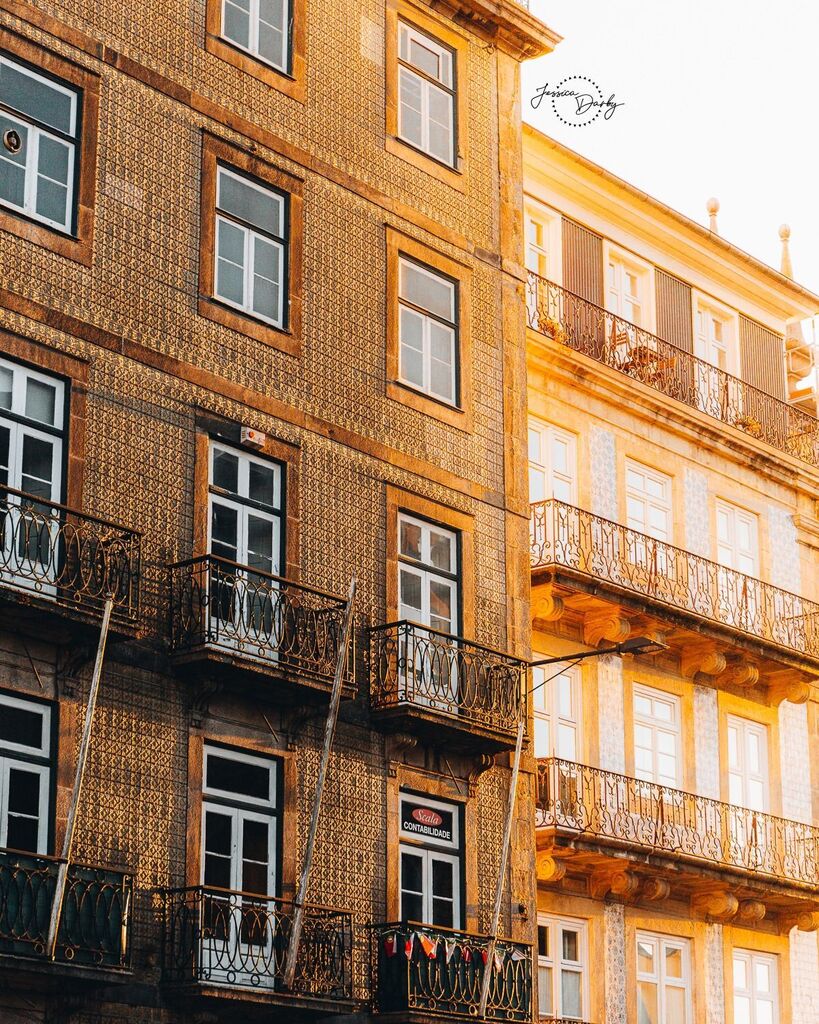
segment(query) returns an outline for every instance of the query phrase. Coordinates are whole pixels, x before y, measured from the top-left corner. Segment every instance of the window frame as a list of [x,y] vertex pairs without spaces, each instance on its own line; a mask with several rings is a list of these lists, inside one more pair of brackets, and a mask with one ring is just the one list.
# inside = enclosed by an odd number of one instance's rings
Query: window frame
[[[472,382],[472,346],[471,329],[472,307],[472,269],[386,225],[386,272],[386,391],[387,397],[425,415],[469,433],[473,430]],[[454,366],[455,402],[451,403],[402,380],[400,373],[400,264],[402,259],[418,265],[423,269],[446,279],[455,285],[455,317]],[[436,319],[435,314],[425,314]],[[416,308],[413,303],[408,308]]]
[[[558,672],[559,665],[543,666],[533,669],[533,688],[541,684],[533,693],[533,716],[534,734],[532,739],[535,757],[552,757],[580,764],[584,763],[582,743],[583,739],[582,672],[579,666],[566,662],[563,670]],[[558,686],[562,677],[568,677],[572,691],[572,698],[577,717],[573,720],[561,714],[559,708]],[[575,740],[575,756],[571,758],[565,757],[560,753],[558,739],[561,727],[573,729]],[[544,753],[538,753],[536,748],[538,720],[547,722],[549,735],[549,749]],[[547,657],[545,654],[534,652],[532,657],[534,661]],[[541,674],[545,677],[545,683],[537,677]]]
[[[399,307],[398,372],[398,383],[420,393],[433,400],[455,408],[459,407],[460,378],[459,367],[459,344],[460,326],[458,321],[459,307],[459,294],[458,281],[441,274],[434,269],[400,253],[398,273],[399,287],[398,303]],[[448,320],[440,315],[405,298],[401,293],[402,269],[407,265],[415,267],[420,273],[443,282],[452,288],[452,320]],[[403,345],[401,334],[402,312],[405,308],[421,318],[423,324],[421,357],[424,383],[419,385],[402,375]],[[430,333],[430,326],[433,322],[441,325],[452,333],[450,346],[452,399],[436,393],[432,389],[432,357]]]
[[[464,894],[466,864],[465,859],[464,824],[462,819],[463,809],[460,804],[435,798],[424,793],[402,787],[398,788],[398,864],[397,911],[399,919],[403,919],[402,853],[406,851],[423,859],[422,898],[425,904],[432,908],[432,862],[436,860],[454,865],[455,873],[453,888],[453,927],[457,930],[463,928],[466,908]],[[451,841],[420,837],[400,829],[403,799],[452,814],[453,832]],[[431,925],[431,920],[417,923]]]
[[742,357],[739,327],[739,315],[737,311],[702,292],[692,288],[691,292],[692,310],[692,333],[693,355],[712,366],[716,365],[709,361],[701,347],[698,319],[699,313],[708,313],[720,320],[727,327],[729,332],[725,347],[727,356],[725,372],[736,378],[742,379]]
[[[429,33],[424,31],[404,17],[399,16],[397,57],[398,79],[398,123],[397,136],[406,145],[410,146],[449,169],[456,169],[458,157],[458,132],[457,105],[458,85],[457,54],[453,49]],[[451,115],[450,158],[446,159],[433,153],[429,147],[429,92],[435,89],[449,98]],[[401,126],[402,119],[401,82],[402,72],[406,72],[420,81],[422,86],[421,134],[427,141],[427,146],[413,142],[402,133]],[[451,83],[447,84],[439,78],[434,78],[408,59],[401,56],[401,42],[405,31],[410,42],[414,38],[424,48],[440,57],[445,54],[449,57],[451,73]]]
[[[674,988],[682,989],[686,995],[685,1004],[686,1024],[692,1024],[693,1016],[693,1000],[694,992],[692,962],[692,942],[687,937],[658,933],[639,928],[635,933],[634,941],[635,961],[635,990],[636,1006],[639,1011],[639,990],[641,981],[657,985],[658,1001],[658,1021],[664,1022],[666,1018],[666,988],[670,985]],[[667,946],[680,948],[683,952],[683,975],[681,984],[677,984],[678,979],[668,979],[665,972],[664,952]],[[641,940],[655,944],[655,954],[657,961],[654,977],[648,977],[639,971],[639,944]]]
[[54,811],[56,806],[57,766],[55,754],[57,749],[57,708],[55,704],[35,698],[0,690],[0,706],[10,706],[40,713],[42,721],[42,744],[37,748],[8,740],[0,742],[0,848],[6,848],[9,812],[6,792],[9,773],[14,767],[37,774],[40,779],[39,797],[42,809],[38,819],[38,835],[36,855],[48,855],[52,845],[54,824]]
[[527,272],[535,273],[542,278],[545,277],[529,266],[529,252],[530,248],[529,227],[531,223],[537,223],[543,228],[544,234],[548,239],[548,247],[544,250],[549,264],[545,278],[558,286],[562,286],[562,217],[560,213],[544,204],[529,194],[524,194],[524,265]]
[[[540,998],[539,970],[545,967],[552,970],[551,1012],[546,1016],[568,1021],[576,1019],[579,1023],[589,1017],[590,993],[589,923],[584,919],[541,913],[537,914],[537,941],[535,947],[535,969],[538,974],[538,994]],[[562,1002],[562,987],[560,983],[564,969],[581,976],[581,1015],[576,1018],[566,1017]],[[579,958],[576,962],[564,960],[562,953],[562,941],[552,942],[552,936],[556,933],[560,941],[564,929],[578,932]],[[546,928],[549,936],[548,943],[549,952],[544,955],[540,953],[540,928]],[[541,1014],[540,1005],[537,1013]]]
[[205,50],[241,71],[254,77],[301,104],[305,101],[306,35],[306,0],[289,0],[288,65],[286,69],[280,69],[250,51],[243,49],[223,34],[223,0],[206,0]]
[[[422,603],[429,603],[429,584],[434,579],[438,579],[448,585],[455,598],[452,607],[452,626],[448,632],[452,635],[458,636],[461,623],[461,583],[462,569],[460,532],[442,523],[421,517],[401,508],[398,512],[398,520],[396,530],[398,539],[397,562],[398,577],[396,584],[400,608],[401,583],[400,576],[403,566],[413,570],[413,575],[420,576],[422,583]],[[414,559],[401,551],[401,528],[403,521],[418,525],[422,531],[422,549],[425,544],[426,531],[434,528],[452,538],[452,553],[456,569],[447,571],[434,566],[429,562]],[[435,629],[429,623],[419,622],[424,628]]]
[[[198,310],[199,314],[224,326],[293,356],[299,356],[301,351],[302,317],[303,184],[301,180],[203,130],[200,226],[200,257]],[[284,282],[281,292],[283,316],[281,325],[277,325],[255,313],[245,311],[217,295],[215,273],[217,253],[216,223],[218,214],[217,193],[220,167],[261,188],[286,198],[286,231],[284,247]]]
[[650,334],[656,334],[656,305],[655,268],[652,264],[604,237],[602,259],[603,281],[603,307],[614,316],[629,323],[633,322],[611,308],[609,300],[609,264],[612,260],[639,277],[643,293],[641,297],[642,322],[634,326]]
[[[93,254],[96,196],[96,174],[100,95],[100,75],[4,29],[0,29],[0,55],[24,70],[75,94],[76,100],[75,147],[72,174],[71,214],[67,228],[58,227],[9,205],[0,204],[0,229],[88,267],[92,266]],[[35,127],[40,127],[42,122],[32,122]],[[52,128],[45,128],[49,133],[56,134]]]
[[[640,781],[666,788],[680,790],[684,785],[683,750],[683,701],[680,696],[636,680],[632,685],[632,723],[634,758],[634,777]],[[676,779],[673,784],[657,778],[659,750],[656,739],[659,730],[673,734],[675,741],[675,757]],[[650,730],[652,735],[652,779],[642,779],[638,774],[637,759],[637,725]],[[636,710],[637,697],[667,703],[675,709],[674,720],[664,729],[663,720],[643,715]]]
[[555,439],[561,440],[567,444],[571,464],[569,477],[567,481],[570,487],[570,498],[564,504],[578,506],[578,486],[579,464],[578,457],[579,439],[578,434],[530,414],[527,423],[527,439],[529,431],[536,431],[540,436],[542,458],[545,450],[546,461],[539,463],[532,459],[527,440],[527,463],[529,470],[529,501],[533,504],[531,485],[531,472],[533,468],[543,473],[545,478],[544,498],[539,500],[563,500],[554,498],[554,487],[548,486],[553,482],[555,475],[552,446]]
[[767,962],[771,966],[774,983],[772,1005],[773,1003],[773,1024],[779,1024],[783,1020],[782,1013],[780,956],[773,953],[746,948],[734,947],[731,952],[730,964],[731,970],[731,998],[734,1021],[737,1021],[735,1010],[738,991],[735,980],[735,967],[737,959],[741,959],[746,962],[748,976],[751,981],[750,987],[739,991],[740,996],[746,996],[750,999],[751,1015],[751,1024],[756,1024],[757,1015],[756,1010],[757,993],[754,968],[757,961]]

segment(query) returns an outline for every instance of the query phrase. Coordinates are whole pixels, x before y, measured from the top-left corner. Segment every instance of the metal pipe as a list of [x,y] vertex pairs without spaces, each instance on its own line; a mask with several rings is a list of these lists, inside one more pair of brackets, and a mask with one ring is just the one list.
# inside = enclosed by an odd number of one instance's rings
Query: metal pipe
[[72,849],[78,807],[80,799],[100,681],[103,662],[113,604],[113,597],[109,596],[105,603],[97,652],[92,677],[71,802],[68,814],[61,861],[59,865],[54,895],[51,908],[47,945],[50,960],[55,960],[58,928],[66,888],[68,867]]
[[325,723],[324,742],[306,847],[304,864],[294,905],[295,909],[284,973],[284,988],[292,991],[295,975],[297,959],[303,925],[304,907],[312,864],[323,792],[337,720],[348,652],[348,643],[356,590],[356,578],[352,577],[341,630],[340,645],[327,719]]
[[483,1019],[486,1015],[491,978],[494,967],[494,961],[505,877],[511,838],[511,834],[525,725],[525,720],[522,716],[519,722],[510,786],[508,804],[498,876],[495,895],[495,899],[485,968],[482,981],[478,1018]]

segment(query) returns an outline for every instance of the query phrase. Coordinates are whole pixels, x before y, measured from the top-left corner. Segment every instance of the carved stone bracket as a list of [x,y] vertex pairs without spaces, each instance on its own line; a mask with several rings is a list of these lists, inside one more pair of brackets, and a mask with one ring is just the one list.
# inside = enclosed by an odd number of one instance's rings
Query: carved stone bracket
[[411,734],[401,733],[396,733],[385,737],[385,762],[389,776],[393,778],[397,776],[397,771],[404,759],[406,753],[418,744],[417,737]]
[[808,932],[812,932],[819,931],[819,912],[815,911],[805,911],[795,915],[782,915],[780,918],[780,931],[786,933],[795,927],[801,931]]
[[495,759],[493,755],[484,754],[475,758],[475,762],[467,777],[468,787],[468,794],[471,799],[477,796],[478,785],[481,778],[485,773],[495,765]]
[[804,704],[809,700],[811,692],[811,686],[807,681],[775,682],[768,686],[768,700],[771,705],[777,706],[786,700],[795,704]]
[[740,900],[736,918],[746,924],[756,924],[763,920],[766,914],[766,906],[762,901],[753,899]]
[[604,641],[612,644],[621,643],[629,637],[631,631],[629,619],[616,610],[605,614],[595,613],[589,613],[584,618],[584,642],[591,647],[595,647]]
[[758,667],[744,660],[737,660],[728,665],[725,671],[719,675],[717,682],[721,685],[726,684],[745,688],[755,686],[759,681],[759,671]]
[[727,661],[724,654],[716,650],[712,644],[688,644],[681,657],[680,665],[682,674],[687,677],[693,678],[700,673],[711,676],[721,675],[727,669]]
[[551,852],[541,851],[537,853],[536,868],[538,881],[546,883],[555,883],[561,881],[564,877],[566,873],[566,865],[563,860],[555,858]]
[[213,699],[223,688],[222,683],[215,679],[207,677],[197,681],[195,685],[191,684],[190,690],[191,694],[190,705],[191,727],[198,730],[204,729],[204,721],[210,714],[210,706]]
[[651,902],[659,902],[668,898],[671,890],[671,886],[668,880],[655,877],[648,877],[643,882],[640,892],[641,899]]
[[731,920],[736,916],[739,909],[739,901],[736,896],[729,892],[722,890],[715,890],[711,892],[699,893],[692,898],[691,904],[693,913],[716,922],[726,922]]
[[620,901],[628,901],[634,899],[638,894],[642,882],[637,874],[625,869],[610,871],[604,870],[595,872],[590,879],[589,886],[590,895],[596,899],[614,898]]
[[531,613],[533,621],[553,622],[559,620],[565,612],[565,604],[562,598],[554,592],[554,587],[550,584],[532,590]]

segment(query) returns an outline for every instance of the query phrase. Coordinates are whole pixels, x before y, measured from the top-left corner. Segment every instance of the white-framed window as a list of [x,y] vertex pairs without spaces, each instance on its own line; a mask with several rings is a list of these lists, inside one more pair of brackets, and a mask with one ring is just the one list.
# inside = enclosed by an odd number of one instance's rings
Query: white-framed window
[[50,812],[49,805],[51,770],[51,709],[49,705],[0,693],[0,847],[40,854],[47,853]]
[[530,417],[528,429],[529,489],[530,503],[554,498],[569,504],[577,504],[577,435],[558,426]]
[[759,564],[758,545],[758,518],[755,514],[719,498],[716,503],[717,533],[717,561],[725,567],[745,574],[754,578],[758,577]]
[[458,556],[458,537],[455,531],[399,511],[398,532],[398,573],[399,617],[445,633],[454,634],[458,632],[459,575]]
[[253,317],[283,329],[286,320],[288,200],[286,194],[250,179],[222,165],[217,166],[215,264],[215,298]]
[[526,199],[524,214],[525,246],[525,261],[527,270],[559,285],[562,277],[562,252],[561,219],[560,214],[531,199]]
[[538,975],[539,1017],[556,1017],[562,1020],[587,1019],[589,1003],[588,923],[579,919],[556,917],[538,914]]
[[290,5],[289,0],[222,0],[222,34],[225,40],[263,62],[284,73],[289,73],[290,57]]
[[654,325],[654,274],[651,265],[604,240],[603,253],[605,272],[605,301],[607,310],[628,323],[652,332]]
[[[536,757],[555,757],[574,762],[580,761],[582,712],[581,697],[581,672],[578,666],[569,666],[561,671],[560,665],[537,666],[532,669],[534,724],[534,745]],[[533,660],[537,660],[547,655],[533,654]]]
[[679,788],[681,781],[681,703],[679,697],[644,685],[635,684],[633,694],[634,740],[635,776],[639,779],[673,788]]
[[768,812],[770,805],[769,784],[768,730],[765,725],[734,715],[728,715],[727,722],[729,796],[729,803],[761,812]]
[[733,953],[733,1016],[734,1024],[780,1024],[779,1003],[778,960],[776,956],[747,950],[735,949]]
[[692,1024],[692,997],[690,947],[688,940],[639,931],[636,938],[637,948],[637,988],[638,1024]]
[[626,460],[626,500],[627,524],[629,528],[663,541],[672,541],[672,477],[632,460]]
[[57,82],[4,55],[0,55],[0,203],[53,228],[68,233],[73,232],[75,185],[79,138],[78,91]]
[[62,381],[0,357],[0,484],[52,501],[60,501],[63,450],[65,385]]
[[698,293],[694,293],[695,355],[709,364],[734,376],[739,376],[740,370],[738,318],[735,312]]
[[404,256],[399,256],[399,379],[404,383],[440,401],[453,405],[458,402],[457,387],[458,330],[457,321],[458,289],[456,281],[432,269]]
[[462,850],[461,845],[459,811],[456,805],[414,794],[401,792],[400,801],[400,901],[399,916],[402,921],[413,921],[424,924],[456,929],[461,927]]
[[451,49],[404,21],[399,21],[398,75],[399,87],[398,135],[404,141],[446,165],[454,167],[456,162],[455,100],[456,86],[455,55]]

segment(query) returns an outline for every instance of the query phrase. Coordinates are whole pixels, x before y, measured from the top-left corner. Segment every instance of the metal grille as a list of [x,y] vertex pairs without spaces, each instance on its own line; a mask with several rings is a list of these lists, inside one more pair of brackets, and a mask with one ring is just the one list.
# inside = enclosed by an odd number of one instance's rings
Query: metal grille
[[819,465],[819,420],[769,394],[563,288],[530,272],[528,278],[528,323],[531,328],[666,395],[812,465]]
[[606,839],[644,852],[648,849],[715,865],[751,872],[814,890],[819,882],[819,828],[641,780],[555,758],[545,758],[538,761],[537,826]]
[[591,513],[553,499],[531,505],[530,532],[530,554],[532,569],[560,567],[620,588],[815,659],[819,659],[819,604],[801,597]]

